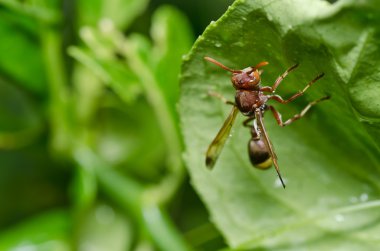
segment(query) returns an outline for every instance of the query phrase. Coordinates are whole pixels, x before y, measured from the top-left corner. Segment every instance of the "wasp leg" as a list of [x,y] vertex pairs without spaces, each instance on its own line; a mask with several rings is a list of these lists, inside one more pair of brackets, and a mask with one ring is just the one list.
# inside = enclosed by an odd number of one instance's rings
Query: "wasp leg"
[[243,126],[248,127],[252,127],[248,124],[256,118],[253,116],[252,116],[243,121]]
[[[260,131],[257,125],[257,121],[255,120],[255,116],[252,116],[247,119],[243,121],[243,126],[247,127],[251,129],[251,134],[252,140],[260,140]],[[252,121],[254,121],[252,125],[250,125],[248,124]]]
[[330,96],[326,96],[319,99],[309,103],[300,113],[296,114],[291,118],[287,120],[284,122],[282,121],[282,117],[280,113],[272,106],[268,106],[271,111],[279,126],[283,127],[288,125],[297,120],[301,118],[308,112],[311,107],[324,100],[326,100],[330,98]]
[[272,99],[283,104],[286,104],[303,95],[306,90],[313,84],[318,80],[324,76],[324,73],[322,73],[315,78],[306,85],[303,90],[300,91],[295,94],[288,99],[287,100],[283,100],[283,99],[281,96],[277,95],[267,95],[268,99]]
[[286,70],[282,75],[278,77],[272,87],[268,86],[267,86],[260,88],[260,90],[266,92],[270,92],[274,93],[282,81],[288,74],[289,73],[298,67],[298,64],[295,64]]
[[227,104],[236,106],[235,105],[235,103],[226,99],[223,95],[217,92],[212,91],[208,91],[208,95],[211,96],[215,97],[219,99],[224,103]]

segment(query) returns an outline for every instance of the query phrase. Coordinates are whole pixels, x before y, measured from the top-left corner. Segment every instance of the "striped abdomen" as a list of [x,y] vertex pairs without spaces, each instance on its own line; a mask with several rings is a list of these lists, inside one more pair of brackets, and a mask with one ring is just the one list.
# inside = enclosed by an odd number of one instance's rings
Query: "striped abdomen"
[[272,165],[272,158],[267,147],[262,139],[257,139],[251,138],[248,144],[248,149],[250,160],[253,166],[259,169],[267,169],[271,167]]

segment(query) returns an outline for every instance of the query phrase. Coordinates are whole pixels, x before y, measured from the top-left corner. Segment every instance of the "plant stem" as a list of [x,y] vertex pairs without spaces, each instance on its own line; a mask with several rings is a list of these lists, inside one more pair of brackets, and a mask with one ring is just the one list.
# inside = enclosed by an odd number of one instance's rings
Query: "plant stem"
[[60,153],[68,151],[70,137],[69,130],[67,114],[68,102],[68,91],[66,87],[67,79],[64,68],[62,49],[62,39],[59,32],[52,27],[45,24],[41,24],[41,28],[40,35],[48,82],[49,92],[49,109],[52,134],[52,143],[53,149]]
[[182,144],[179,138],[179,134],[174,117],[171,113],[168,105],[160,88],[158,83],[155,78],[152,70],[149,66],[139,55],[135,45],[131,43],[127,43],[127,45],[123,52],[126,54],[130,68],[135,72],[143,87],[148,100],[150,103],[158,121],[165,140],[168,152],[168,165],[171,173],[164,178],[159,185],[154,187],[151,191],[155,196],[150,196],[152,200],[156,200],[165,203],[171,199],[184,179],[185,173],[181,157]]
[[189,251],[191,250],[182,238],[171,221],[166,211],[156,205],[144,200],[144,187],[135,181],[127,177],[120,175],[111,169],[113,168],[87,149],[78,150],[75,154],[76,161],[82,166],[94,169],[99,182],[102,187],[104,192],[120,206],[138,221],[138,225],[142,227],[144,232],[148,233],[153,242],[163,251]]
[[60,17],[59,13],[39,6],[35,6],[25,3],[20,3],[20,1],[12,0],[0,0],[0,4],[1,4],[14,11],[21,13],[21,14],[35,18],[43,22],[50,23],[55,23],[59,22],[60,18]]
[[144,222],[148,223],[146,227],[148,231],[159,248],[163,251],[167,251],[171,250],[175,251],[184,250],[189,251],[191,250],[183,240],[179,233],[176,229],[171,220],[167,212],[161,208],[156,205],[146,205],[143,209],[143,214]]

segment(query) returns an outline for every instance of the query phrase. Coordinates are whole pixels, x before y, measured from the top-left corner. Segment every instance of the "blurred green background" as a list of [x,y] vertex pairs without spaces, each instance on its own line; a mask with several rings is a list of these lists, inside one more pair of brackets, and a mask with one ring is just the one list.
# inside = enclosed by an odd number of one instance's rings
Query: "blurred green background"
[[176,108],[179,92],[178,78],[182,56],[188,52],[195,39],[212,20],[216,20],[231,4],[232,0],[187,1],[173,0],[99,0],[59,1],[37,0],[0,0],[0,110],[0,250],[194,250],[216,250],[224,247],[223,240],[209,221],[207,212],[189,184],[181,157],[183,145],[179,131]]

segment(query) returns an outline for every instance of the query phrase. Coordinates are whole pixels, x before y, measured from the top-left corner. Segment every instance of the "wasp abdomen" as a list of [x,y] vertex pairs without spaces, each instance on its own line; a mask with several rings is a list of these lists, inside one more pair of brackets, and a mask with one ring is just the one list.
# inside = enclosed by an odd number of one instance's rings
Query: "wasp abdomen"
[[269,150],[263,141],[264,140],[258,139],[259,140],[254,139],[250,139],[249,143],[248,144],[248,149],[250,160],[253,166],[259,169],[267,169],[271,167],[272,165],[272,158],[270,154]]

